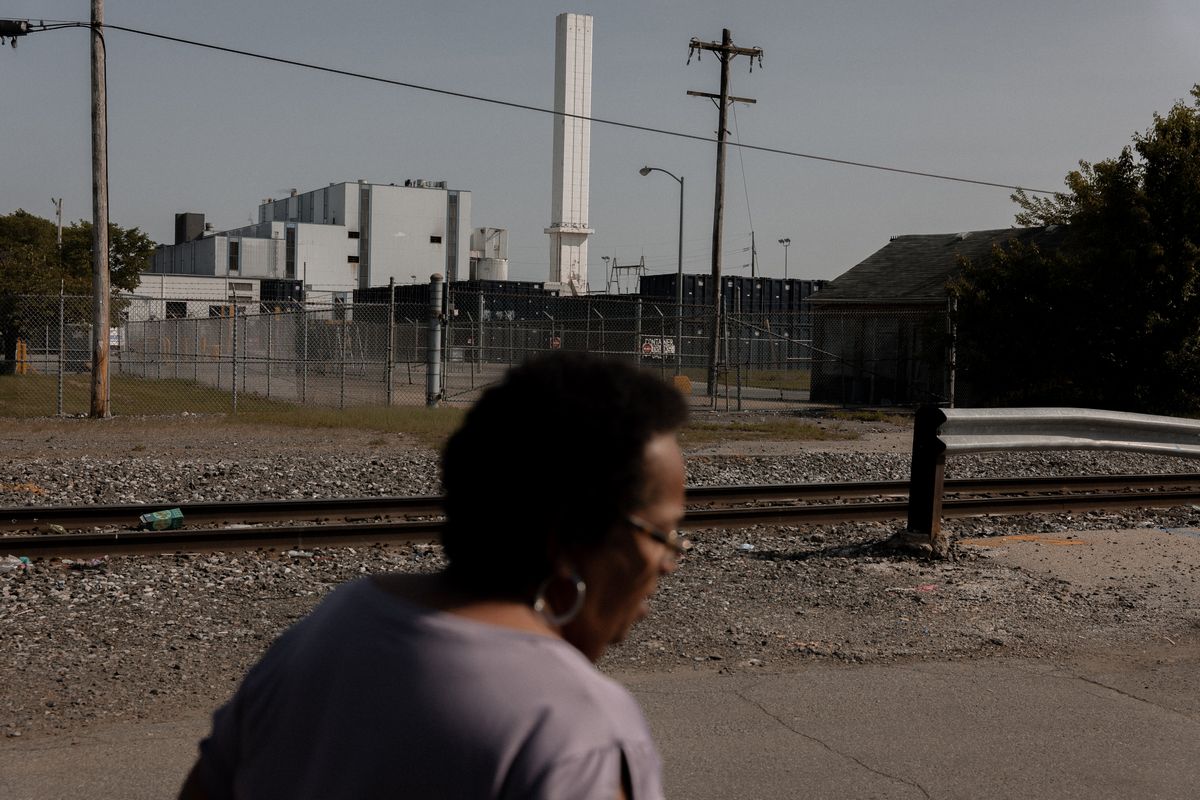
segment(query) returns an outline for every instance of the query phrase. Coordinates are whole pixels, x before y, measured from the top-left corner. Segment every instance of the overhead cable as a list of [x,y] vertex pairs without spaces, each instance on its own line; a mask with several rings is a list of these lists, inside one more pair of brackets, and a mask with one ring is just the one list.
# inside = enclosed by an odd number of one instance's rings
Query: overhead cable
[[[103,27],[166,41],[337,75],[420,91],[538,113],[588,121],[593,123],[713,144],[717,143],[717,138],[632,123],[558,111],[548,108],[419,84],[243,50],[109,23],[105,23]],[[741,149],[926,178],[1032,193],[1054,195],[1058,191],[962,177],[806,153],[779,148],[735,142],[727,143]],[[47,26],[46,30],[68,27],[91,27],[88,23],[79,22],[72,25]]]

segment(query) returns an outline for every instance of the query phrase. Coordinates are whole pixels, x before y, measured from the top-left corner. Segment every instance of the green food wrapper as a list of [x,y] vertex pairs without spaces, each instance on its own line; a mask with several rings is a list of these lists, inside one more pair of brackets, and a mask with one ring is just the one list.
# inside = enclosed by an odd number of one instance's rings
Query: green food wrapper
[[183,513],[178,507],[144,514],[140,516],[141,528],[151,530],[168,530],[181,528],[183,524]]

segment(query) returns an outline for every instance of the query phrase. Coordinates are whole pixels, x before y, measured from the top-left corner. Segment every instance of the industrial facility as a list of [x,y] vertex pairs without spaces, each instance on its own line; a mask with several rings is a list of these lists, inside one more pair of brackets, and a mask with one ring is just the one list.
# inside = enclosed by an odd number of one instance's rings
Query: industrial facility
[[[471,226],[471,192],[452,189],[443,181],[412,179],[400,183],[343,182],[260,202],[257,223],[219,232],[198,213],[177,214],[175,243],[159,246],[137,292],[142,319],[175,319],[304,310],[347,323],[384,326],[391,305],[393,323],[415,326],[429,304],[431,276],[444,275],[447,340],[453,355],[470,353],[478,363],[500,356],[500,351],[552,348],[635,352],[665,361],[702,367],[711,346],[716,283],[709,274],[671,274],[641,275],[633,293],[613,295],[588,292],[588,244],[593,231],[589,217],[593,17],[565,12],[555,18],[554,107],[550,172],[549,270],[544,282],[509,282],[507,229]],[[824,282],[753,277],[722,277],[722,309],[738,321],[722,332],[726,357],[762,365],[785,365],[810,356],[805,348],[813,335],[807,300]]]
[[[389,283],[427,281],[435,272],[453,280],[471,279],[473,266],[491,278],[505,279],[507,272],[507,232],[494,228],[471,230],[470,192],[450,189],[442,181],[408,180],[401,184],[345,182],[306,192],[293,191],[287,198],[263,200],[258,208],[258,223],[219,232],[198,213],[177,214],[175,243],[157,247],[149,272],[151,276],[187,276],[166,288],[161,280],[150,279],[145,296],[162,293],[185,297],[184,287],[195,287],[195,278],[216,278],[225,281],[285,281],[297,288],[269,293],[301,300],[316,293],[322,301],[348,300],[354,291]],[[245,298],[231,295],[228,299],[235,302]]]

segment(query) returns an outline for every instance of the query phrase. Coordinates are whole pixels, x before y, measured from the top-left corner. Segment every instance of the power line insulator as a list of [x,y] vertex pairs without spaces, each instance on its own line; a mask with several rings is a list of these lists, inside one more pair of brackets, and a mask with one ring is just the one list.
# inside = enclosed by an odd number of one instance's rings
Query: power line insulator
[[0,20],[0,36],[10,37],[23,36],[28,34],[29,30],[29,24],[27,20]]
[[17,45],[16,37],[28,35],[29,29],[29,23],[25,20],[0,20],[0,45],[3,45],[6,36],[9,40],[14,50]]

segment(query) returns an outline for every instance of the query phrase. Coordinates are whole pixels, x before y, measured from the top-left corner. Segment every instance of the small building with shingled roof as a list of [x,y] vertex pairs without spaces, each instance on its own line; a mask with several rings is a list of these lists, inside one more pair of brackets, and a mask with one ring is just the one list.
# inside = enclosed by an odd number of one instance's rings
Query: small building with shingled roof
[[951,325],[949,284],[967,262],[985,263],[996,249],[1017,242],[1050,249],[1058,245],[1064,229],[1055,226],[972,231],[959,233],[901,235],[822,288],[809,299],[813,314],[813,362],[811,401],[853,405],[885,405],[919,403],[949,404],[953,396],[953,333]]

